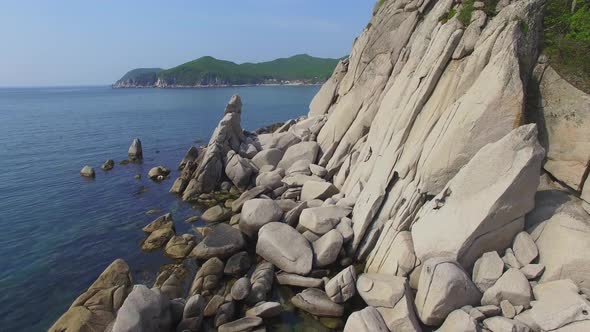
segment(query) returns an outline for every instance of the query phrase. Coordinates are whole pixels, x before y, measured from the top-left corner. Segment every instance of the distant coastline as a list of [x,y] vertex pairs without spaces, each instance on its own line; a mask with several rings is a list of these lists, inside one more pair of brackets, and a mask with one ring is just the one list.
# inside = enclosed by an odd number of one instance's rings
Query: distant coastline
[[331,75],[340,59],[319,58],[304,54],[259,63],[245,63],[239,64],[206,56],[169,69],[155,68],[137,68],[128,72],[110,87],[114,88],[193,88],[226,87],[267,86],[279,86],[316,85],[323,84]]

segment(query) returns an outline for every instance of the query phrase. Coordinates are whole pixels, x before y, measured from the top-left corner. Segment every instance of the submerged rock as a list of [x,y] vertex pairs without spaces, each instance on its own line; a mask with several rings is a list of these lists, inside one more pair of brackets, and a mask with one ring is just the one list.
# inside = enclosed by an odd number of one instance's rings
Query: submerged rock
[[102,170],[106,171],[110,170],[114,168],[115,164],[114,160],[110,159],[108,159],[101,167]]

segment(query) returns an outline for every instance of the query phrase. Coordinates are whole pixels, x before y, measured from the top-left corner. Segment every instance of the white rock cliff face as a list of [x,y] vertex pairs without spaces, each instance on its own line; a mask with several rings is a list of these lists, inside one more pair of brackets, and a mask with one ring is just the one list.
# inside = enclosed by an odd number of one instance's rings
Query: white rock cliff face
[[[346,73],[341,80],[339,71],[333,81],[339,81],[337,93],[327,111],[329,118],[318,135],[321,153],[333,152],[326,164],[329,173],[335,175],[335,184],[347,195],[358,195],[353,214],[354,241],[352,246],[360,258],[370,252],[369,266],[382,263],[373,259],[380,249],[388,250],[397,232],[408,230],[426,197],[438,195],[457,173],[485,145],[499,140],[520,124],[525,104],[524,95],[525,85],[536,59],[543,0],[522,0],[505,7],[494,17],[487,18],[481,9],[474,12],[471,25],[483,26],[480,34],[466,31],[456,16],[444,23],[440,19],[455,5],[453,0],[431,1],[392,1],[383,2],[368,27],[354,43]],[[523,32],[521,21],[530,27]],[[380,260],[387,260],[387,255],[380,255]],[[318,114],[315,107],[311,114]]]

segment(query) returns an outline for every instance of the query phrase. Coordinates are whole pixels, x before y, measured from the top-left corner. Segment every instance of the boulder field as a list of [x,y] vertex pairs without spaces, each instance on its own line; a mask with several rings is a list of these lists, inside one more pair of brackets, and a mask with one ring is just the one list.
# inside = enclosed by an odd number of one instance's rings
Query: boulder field
[[[494,331],[590,331],[590,136],[590,98],[560,77],[540,52],[544,0],[482,1],[380,0],[368,25],[354,43],[349,57],[341,61],[311,103],[308,115],[285,123],[273,131],[257,134],[241,129],[242,101],[233,95],[207,146],[190,148],[179,167],[181,174],[170,190],[185,201],[200,202],[211,197],[225,197],[200,216],[207,226],[196,228],[194,234],[176,234],[172,214],[163,215],[145,227],[144,251],[161,250],[176,262],[162,270],[152,288],[133,284],[128,267],[121,259],[112,263],[57,321],[49,331],[265,331],[286,311],[304,311],[325,328],[347,331]],[[188,261],[199,263],[197,271],[187,269]],[[130,157],[141,158],[141,153],[129,150]],[[279,285],[292,291],[278,292]]]

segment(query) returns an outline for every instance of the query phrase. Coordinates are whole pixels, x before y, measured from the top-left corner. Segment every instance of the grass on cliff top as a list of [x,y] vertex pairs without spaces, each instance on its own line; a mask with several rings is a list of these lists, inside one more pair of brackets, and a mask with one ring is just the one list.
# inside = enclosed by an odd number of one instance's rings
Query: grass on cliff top
[[572,12],[572,0],[549,0],[546,6],[546,11],[544,21],[544,52],[548,55],[551,64],[565,79],[578,88],[586,93],[590,93],[590,0],[577,0],[574,10]]

